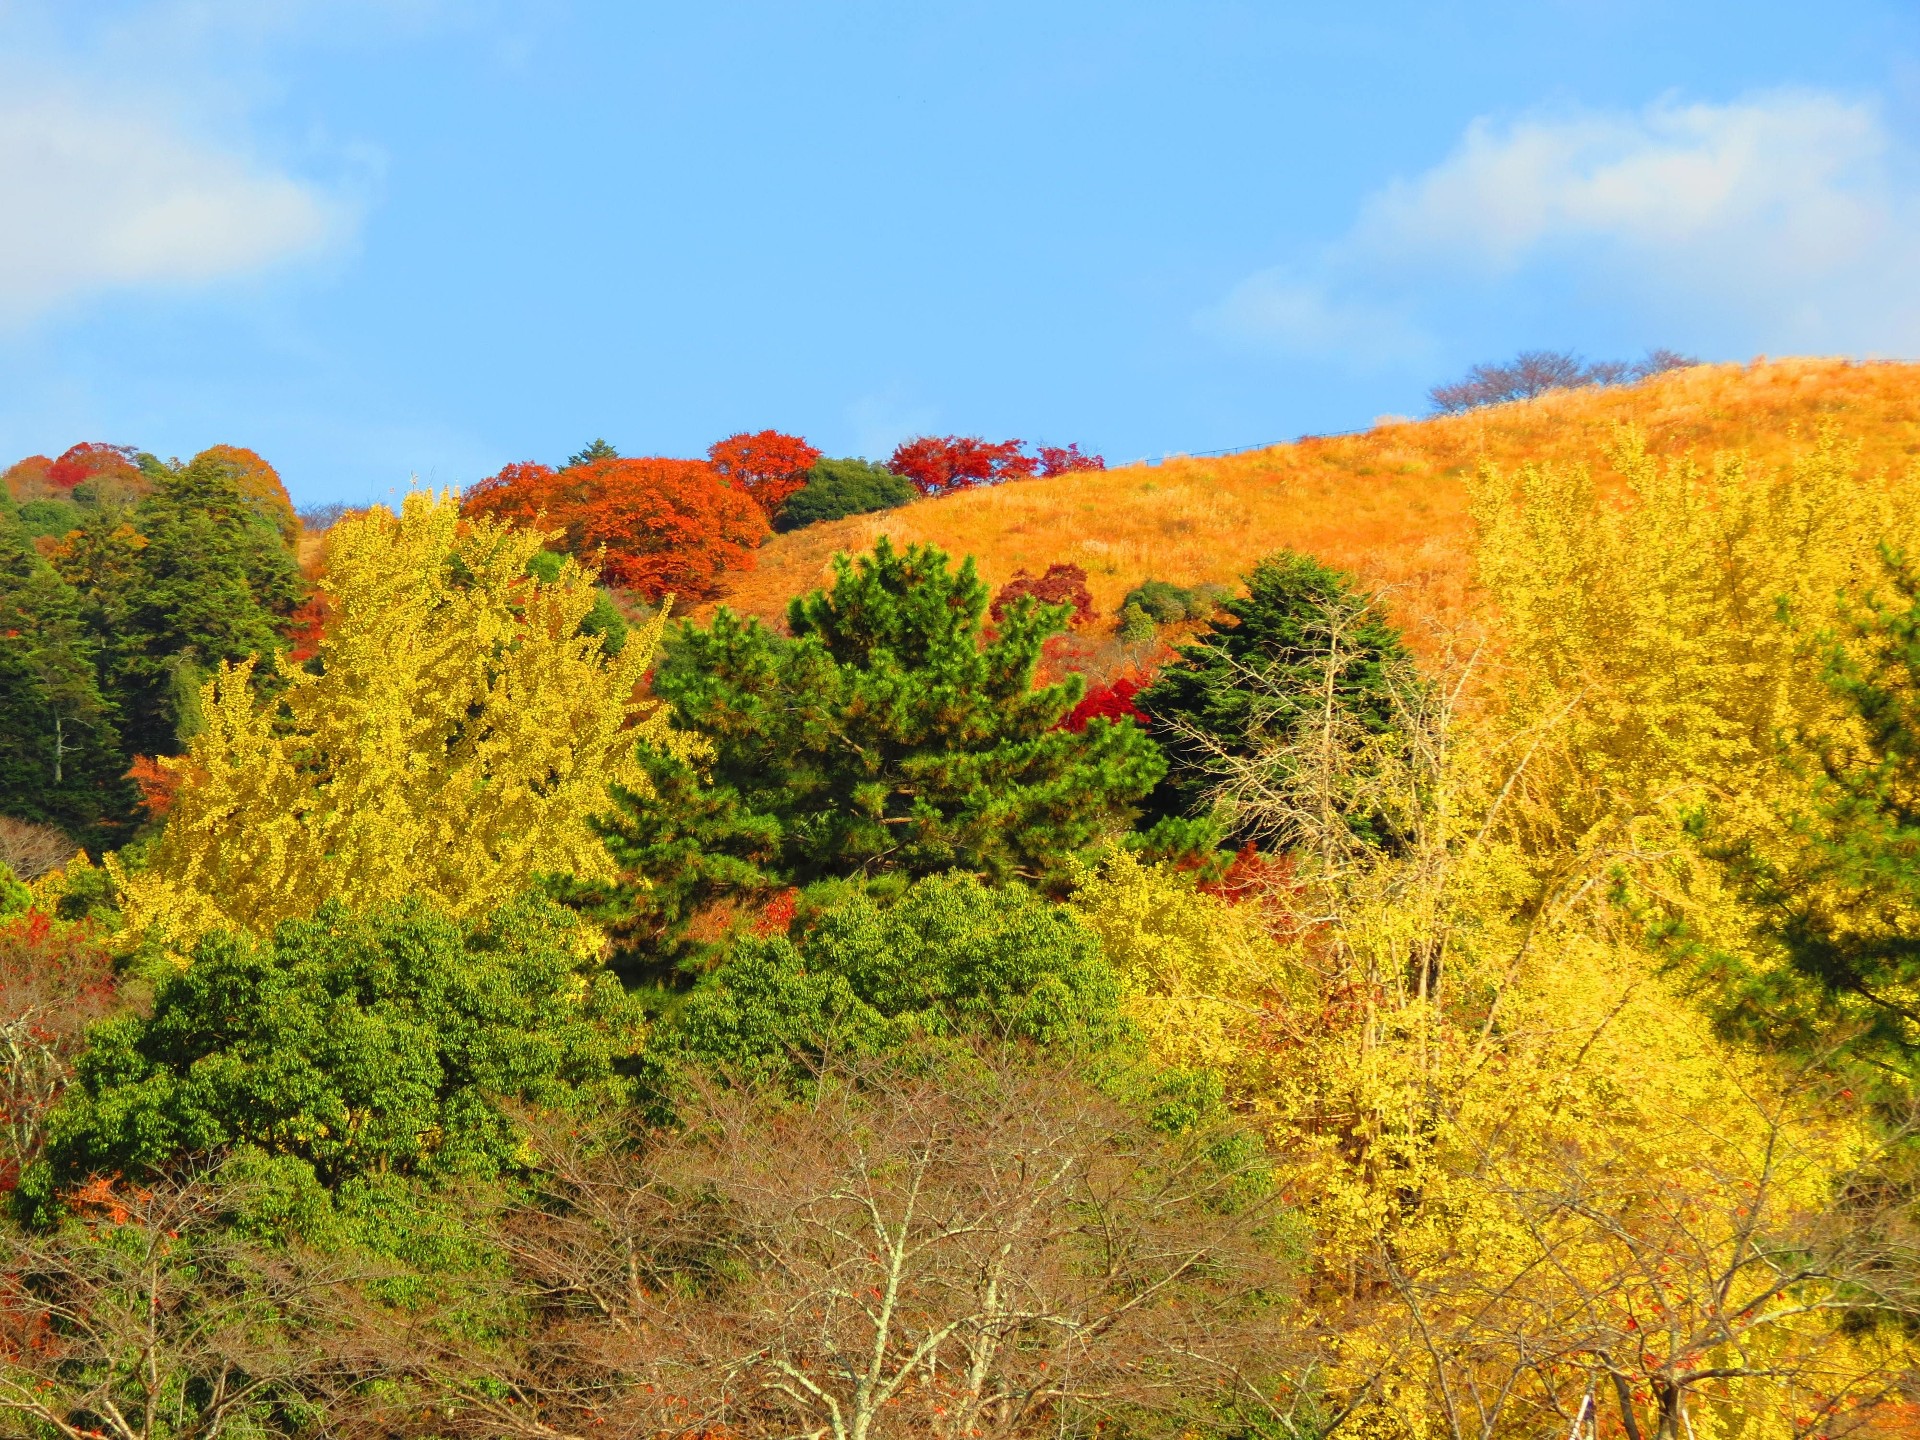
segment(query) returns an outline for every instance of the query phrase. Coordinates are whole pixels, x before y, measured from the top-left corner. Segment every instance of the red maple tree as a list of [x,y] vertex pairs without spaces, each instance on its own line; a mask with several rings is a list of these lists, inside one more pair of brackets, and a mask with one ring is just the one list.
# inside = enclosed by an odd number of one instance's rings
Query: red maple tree
[[651,602],[670,592],[685,598],[711,596],[724,571],[751,568],[754,550],[771,534],[766,515],[750,495],[731,486],[712,465],[703,461],[648,457],[609,459],[558,471],[534,462],[514,463],[475,485],[464,497],[463,511],[562,533],[557,545],[581,559],[599,565],[605,582],[637,592]]
[[1103,457],[1097,454],[1083,454],[1075,442],[1063,447],[1041,445],[1037,447],[1041,476],[1048,477],[1075,472],[1106,469],[1106,465]]
[[1022,441],[988,442],[979,437],[955,436],[937,437],[923,436],[898,445],[887,464],[888,469],[911,480],[924,495],[939,495],[955,490],[1034,476],[1037,462],[1024,453]]
[[54,487],[61,490],[70,490],[80,483],[100,475],[109,474],[138,483],[141,478],[137,465],[138,451],[135,447],[111,445],[99,442],[84,442],[71,447],[47,466],[47,478]]
[[802,438],[769,429],[735,434],[713,444],[708,451],[710,465],[724,478],[753,497],[770,520],[788,498],[806,485],[810,469],[823,452]]
[[1103,456],[1083,454],[1076,443],[1063,447],[1042,445],[1029,455],[1022,440],[988,442],[977,436],[924,436],[902,443],[893,453],[886,468],[911,479],[924,495],[939,495],[955,490],[1019,479],[1106,468]]

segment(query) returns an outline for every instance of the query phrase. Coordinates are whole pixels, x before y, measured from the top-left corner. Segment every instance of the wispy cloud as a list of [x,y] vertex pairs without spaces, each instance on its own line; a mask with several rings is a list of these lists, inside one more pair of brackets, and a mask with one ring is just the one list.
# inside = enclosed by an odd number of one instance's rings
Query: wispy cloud
[[103,294],[203,287],[339,251],[356,233],[367,181],[380,159],[369,147],[318,142],[312,129],[293,147],[273,145],[261,120],[275,87],[267,60],[273,48],[328,37],[409,34],[435,25],[453,0],[108,0],[86,8],[47,0],[0,1],[0,292],[0,326],[13,326]]
[[66,90],[0,99],[0,207],[9,219],[0,229],[0,319],[24,320],[106,289],[195,285],[250,272],[327,249],[350,234],[355,220],[351,205],[321,187],[251,159],[238,147],[189,134],[158,106],[140,108]]
[[1537,115],[1506,123],[1475,120],[1451,154],[1424,174],[1390,183],[1366,200],[1345,236],[1291,271],[1252,276],[1200,319],[1215,332],[1364,363],[1417,358],[1440,310],[1474,297],[1496,300],[1510,286],[1555,275],[1604,291],[1613,305],[1687,319],[1759,348],[1822,348],[1879,353],[1920,351],[1920,257],[1911,244],[1920,204],[1913,166],[1871,103],[1817,92],[1782,91],[1720,105],[1661,102],[1637,112]]

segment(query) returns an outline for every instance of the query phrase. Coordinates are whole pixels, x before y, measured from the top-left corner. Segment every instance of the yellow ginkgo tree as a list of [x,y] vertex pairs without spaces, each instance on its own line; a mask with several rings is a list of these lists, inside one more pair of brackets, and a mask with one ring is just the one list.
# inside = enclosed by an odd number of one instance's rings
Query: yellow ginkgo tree
[[549,871],[599,877],[610,863],[590,823],[614,784],[647,793],[633,756],[636,740],[669,745],[666,717],[637,696],[665,617],[634,633],[616,657],[580,627],[596,596],[591,574],[569,560],[550,583],[528,574],[544,537],[483,519],[462,520],[454,497],[417,491],[395,513],[381,506],[342,521],[328,533],[325,591],[331,616],[315,660],[261,697],[252,681],[253,663],[223,668],[202,693],[205,727],[186,754],[164,762],[182,781],[165,829],[148,864],[135,872],[114,862],[128,938],[155,941],[179,955],[217,927],[260,934],[333,898],[354,907],[420,896],[459,918],[486,912]]

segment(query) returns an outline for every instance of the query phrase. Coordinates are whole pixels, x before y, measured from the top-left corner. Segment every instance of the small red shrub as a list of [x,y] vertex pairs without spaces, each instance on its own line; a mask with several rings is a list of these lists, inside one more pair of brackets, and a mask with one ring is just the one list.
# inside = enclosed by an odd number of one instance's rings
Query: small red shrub
[[172,808],[182,777],[179,773],[162,765],[155,757],[135,756],[127,775],[141,792],[141,803],[150,818],[159,819],[167,815]]
[[762,937],[769,937],[787,934],[797,913],[799,892],[797,888],[789,887],[778,892],[769,899],[751,925],[752,934]]
[[1108,685],[1090,687],[1079,703],[1061,722],[1061,727],[1076,733],[1083,732],[1091,720],[1099,718],[1115,721],[1130,719],[1144,727],[1147,719],[1134,703],[1134,699],[1143,687],[1139,680],[1131,676],[1122,676]]
[[1022,569],[997,593],[992,602],[990,613],[993,620],[999,622],[1008,606],[1025,595],[1047,605],[1070,605],[1073,610],[1070,624],[1077,627],[1091,620],[1095,613],[1085,570],[1075,565],[1058,563],[1050,566],[1042,576],[1035,578]]

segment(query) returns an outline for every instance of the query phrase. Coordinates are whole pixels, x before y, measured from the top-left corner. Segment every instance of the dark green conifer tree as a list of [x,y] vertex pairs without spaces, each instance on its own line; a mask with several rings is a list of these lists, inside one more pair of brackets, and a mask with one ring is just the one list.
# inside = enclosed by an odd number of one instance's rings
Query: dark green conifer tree
[[1722,963],[1720,977],[1737,1019],[1776,1040],[1824,1048],[1840,1033],[1853,1032],[1852,1047],[1909,1074],[1920,1051],[1920,568],[1904,555],[1886,556],[1885,589],[1862,602],[1828,659],[1827,682],[1858,723],[1849,740],[1803,756],[1809,799],[1792,846],[1764,854],[1745,847],[1721,851],[1766,915],[1766,927],[1787,964],[1777,972]]
[[176,753],[190,725],[199,683],[221,662],[271,654],[282,646],[285,623],[300,599],[302,587],[294,559],[278,530],[242,493],[232,467],[216,459],[198,459],[183,467],[155,466],[153,491],[131,512],[100,510],[68,541],[60,567],[86,600],[85,617],[101,653],[104,687],[124,715],[123,742],[132,754]]
[[[1367,737],[1387,736],[1396,726],[1391,675],[1409,659],[1398,633],[1356,590],[1345,574],[1305,555],[1283,551],[1258,565],[1247,577],[1247,595],[1224,601],[1210,624],[1134,702],[1149,718],[1149,732],[1167,755],[1168,768],[1149,805],[1165,818],[1201,816],[1221,775],[1220,757],[1252,755],[1257,745],[1281,747],[1304,726],[1315,723],[1329,701],[1340,711],[1345,727]],[[1374,840],[1375,816],[1347,816],[1355,830]]]
[[114,708],[98,686],[94,643],[82,619],[80,598],[35,550],[21,526],[9,516],[0,516],[0,812],[61,827],[78,838],[94,838],[98,826],[128,817],[133,798]]
[[648,755],[651,773],[668,802],[625,803],[603,833],[627,879],[587,900],[603,919],[636,919],[655,947],[676,945],[690,907],[715,894],[839,878],[916,877],[959,868],[998,882],[1021,880],[1046,888],[1063,884],[1073,859],[1107,836],[1126,829],[1163,768],[1157,750],[1133,724],[1095,720],[1082,734],[1055,728],[1081,697],[1079,680],[1036,689],[1033,682],[1042,643],[1065,624],[1066,609],[1021,601],[1005,613],[991,641],[983,636],[988,594],[968,560],[956,570],[938,549],[916,545],[900,553],[884,539],[868,557],[837,557],[835,584],[791,602],[788,638],[723,609],[709,627],[687,629],[667,648],[654,689],[714,750],[704,791],[681,761]]

